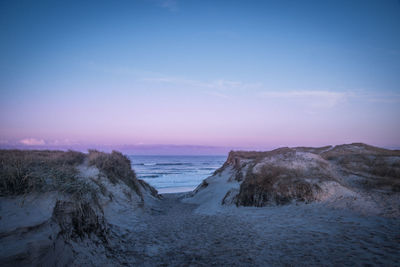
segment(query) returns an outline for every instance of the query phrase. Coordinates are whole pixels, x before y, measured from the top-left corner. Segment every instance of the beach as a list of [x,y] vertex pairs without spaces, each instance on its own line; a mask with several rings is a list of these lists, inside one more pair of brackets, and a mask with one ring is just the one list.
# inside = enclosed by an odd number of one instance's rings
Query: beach
[[[2,266],[247,266],[352,266],[356,265],[397,266],[400,259],[400,228],[399,211],[400,195],[397,190],[397,178],[368,174],[378,170],[396,174],[399,151],[391,151],[360,144],[351,144],[328,148],[287,148],[263,152],[231,152],[223,165],[191,191],[180,193],[157,192],[152,186],[137,178],[129,159],[120,152],[106,153],[92,150],[87,154],[70,151],[1,151],[3,188],[0,200],[0,245],[1,249],[0,262]],[[170,192],[191,189],[171,186],[163,189]],[[271,178],[263,166],[280,171]],[[350,156],[357,164],[348,165],[343,159]],[[270,186],[269,179],[273,179],[279,186]],[[370,166],[371,158],[380,163]],[[16,176],[14,170],[22,171],[20,176]]]
[[0,0],[0,90],[0,267],[31,266],[106,266],[163,266],[174,267],[249,266],[253,267],[300,266],[400,266],[400,0],[336,1],[193,1],[174,0],[98,1]]
[[137,218],[139,227],[131,228],[121,239],[121,245],[112,248],[113,258],[122,265],[163,266],[272,266],[295,265],[299,266],[336,265],[344,266],[367,265],[394,266],[398,264],[400,247],[400,223],[399,219],[357,215],[348,211],[330,208],[320,204],[307,204],[260,208],[248,207],[226,207],[212,214],[203,214],[197,210],[198,205],[181,202],[187,194],[163,194],[163,200],[159,202],[159,206],[153,208],[151,213]]

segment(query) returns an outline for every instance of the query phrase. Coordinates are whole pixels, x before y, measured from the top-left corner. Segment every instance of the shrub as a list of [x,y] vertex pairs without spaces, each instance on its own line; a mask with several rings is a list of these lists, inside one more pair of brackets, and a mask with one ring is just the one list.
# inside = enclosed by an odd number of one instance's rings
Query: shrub
[[[316,194],[321,190],[318,186],[305,181],[301,179],[303,175],[302,170],[273,165],[264,165],[259,172],[254,173],[253,169],[254,165],[248,168],[245,179],[241,185],[239,193],[236,201],[236,205],[251,206],[264,206],[268,203],[272,203],[280,205],[290,203],[292,200],[310,202],[316,199]],[[328,175],[321,173],[316,177],[321,178],[328,179]]]

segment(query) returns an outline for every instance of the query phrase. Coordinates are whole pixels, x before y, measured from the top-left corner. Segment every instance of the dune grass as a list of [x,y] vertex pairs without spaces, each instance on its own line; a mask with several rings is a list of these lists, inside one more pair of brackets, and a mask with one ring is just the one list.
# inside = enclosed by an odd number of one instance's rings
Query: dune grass
[[40,151],[34,150],[30,151],[16,150],[0,150],[0,196],[27,194],[31,192],[43,192],[57,190],[72,194],[87,190],[87,186],[77,179],[78,172],[75,166],[82,163],[85,157],[83,153],[72,151],[62,152],[64,151]]
[[278,204],[278,205],[290,203],[292,200],[308,202],[315,200],[317,193],[321,190],[318,185],[307,182],[302,178],[309,176],[310,177],[317,177],[320,179],[331,179],[328,175],[322,171],[316,170],[307,170],[312,172],[306,174],[303,170],[268,164],[263,166],[258,172],[254,172],[253,168],[255,164],[254,164],[248,168],[239,192],[236,203],[239,206],[264,206],[268,204]]
[[20,195],[35,192],[59,191],[64,193],[76,195],[83,195],[92,192],[96,186],[79,178],[79,172],[76,167],[81,164],[87,159],[89,164],[96,167],[114,184],[122,182],[131,188],[140,196],[142,196],[138,183],[135,172],[132,170],[130,160],[120,152],[114,151],[110,154],[94,150],[90,150],[88,155],[80,152],[72,151],[28,150],[0,150],[0,196]]
[[119,152],[113,150],[110,154],[94,150],[89,150],[88,160],[90,165],[97,167],[100,171],[104,173],[111,183],[115,184],[121,181],[132,189],[142,198],[142,194],[139,188],[138,181],[135,173],[132,169],[130,160],[126,156]]
[[366,189],[388,189],[389,191],[398,192],[400,191],[400,162],[399,158],[400,154],[400,150],[390,150],[359,143],[356,143],[351,146],[345,145],[337,146],[332,150],[322,153],[321,156],[327,160],[336,162],[343,170],[345,172],[359,176],[363,178],[362,186]]

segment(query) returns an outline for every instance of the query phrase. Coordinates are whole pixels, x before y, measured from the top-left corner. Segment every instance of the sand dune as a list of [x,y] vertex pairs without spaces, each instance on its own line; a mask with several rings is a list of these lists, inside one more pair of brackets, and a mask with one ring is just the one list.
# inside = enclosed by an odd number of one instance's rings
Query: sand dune
[[[65,266],[283,266],[291,265],[334,266],[374,265],[396,266],[400,260],[399,179],[399,151],[383,150],[361,144],[343,146],[318,148],[285,148],[267,152],[232,152],[224,165],[192,192],[159,196],[153,188],[135,177],[126,158],[119,153],[107,154],[92,151],[90,155],[73,154],[67,152],[35,152],[34,156],[20,152],[2,151],[1,187],[0,262],[2,266],[28,265]],[[17,165],[19,171],[28,170],[23,177],[31,183],[19,184],[11,179]],[[21,157],[30,164],[21,166]],[[12,159],[12,153],[22,153]]]

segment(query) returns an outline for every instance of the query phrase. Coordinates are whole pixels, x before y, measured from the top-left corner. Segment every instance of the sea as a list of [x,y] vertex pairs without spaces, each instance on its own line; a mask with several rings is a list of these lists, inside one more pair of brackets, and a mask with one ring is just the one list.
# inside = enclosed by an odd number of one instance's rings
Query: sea
[[222,166],[226,159],[226,156],[168,156],[164,155],[160,156],[149,156],[129,156],[132,166],[135,171],[138,178],[145,181],[158,190],[159,193],[172,193],[192,191],[194,189],[206,178],[212,175],[214,171]]

